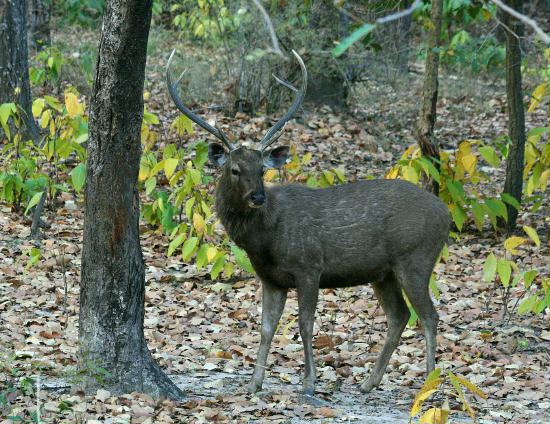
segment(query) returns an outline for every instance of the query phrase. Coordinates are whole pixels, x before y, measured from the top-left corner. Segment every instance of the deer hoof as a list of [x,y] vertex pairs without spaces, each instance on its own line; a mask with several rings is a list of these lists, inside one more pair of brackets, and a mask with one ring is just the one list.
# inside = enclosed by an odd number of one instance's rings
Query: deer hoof
[[245,390],[249,393],[255,393],[261,390],[262,386],[261,382],[260,384],[259,384],[254,381],[250,381],[245,387]]
[[371,392],[374,388],[378,386],[379,383],[377,383],[370,378],[362,384],[360,388],[360,391],[363,393],[367,393]]
[[305,388],[303,389],[303,393],[305,396],[309,396],[313,397],[314,395],[314,388]]

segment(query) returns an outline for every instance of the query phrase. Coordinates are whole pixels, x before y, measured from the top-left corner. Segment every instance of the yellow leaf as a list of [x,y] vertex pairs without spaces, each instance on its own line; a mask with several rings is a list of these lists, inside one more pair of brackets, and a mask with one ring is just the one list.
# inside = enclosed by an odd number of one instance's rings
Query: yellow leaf
[[178,159],[174,158],[172,158],[164,160],[164,170],[167,178],[170,179],[174,172],[178,164]]
[[32,113],[35,118],[38,118],[42,112],[44,108],[45,104],[45,100],[40,98],[35,100],[34,101],[32,105]]
[[536,245],[538,247],[540,247],[540,239],[535,229],[529,226],[523,226],[523,228],[526,233]]
[[545,82],[536,87],[536,88],[533,92],[531,97],[531,101],[528,110],[529,113],[533,112],[538,106],[544,97],[544,96],[548,94],[548,84],[549,83]]
[[401,157],[401,159],[406,159],[410,157],[408,156],[413,156],[416,151],[420,149],[417,146],[417,144],[413,144],[407,147],[407,148],[404,152]]
[[410,411],[410,416],[413,417],[417,415],[420,412],[422,405],[427,398],[437,391],[436,389],[432,389],[421,393],[418,395],[416,397]]
[[472,175],[476,172],[475,171],[477,160],[476,156],[470,153],[464,156],[463,156],[461,160],[465,170],[471,175]]
[[207,259],[209,263],[212,262],[218,253],[218,251],[215,247],[211,246],[210,245],[207,249],[206,253]]
[[474,384],[472,383],[468,380],[462,377],[454,375],[458,382],[467,388],[472,392],[484,399],[487,399],[487,395],[480,389]]
[[420,418],[418,422],[420,424],[443,424],[447,423],[449,411],[445,411],[439,408],[431,408],[425,412]]
[[539,190],[544,191],[542,192],[546,191],[546,187],[548,183],[549,177],[549,169],[546,169],[541,175],[539,179],[539,184],[538,186]]
[[385,178],[390,179],[396,179],[399,173],[399,166],[393,166],[387,174]]
[[511,253],[512,254],[518,254],[519,252],[516,248],[527,241],[524,237],[512,236],[505,240],[504,245],[505,249]]
[[51,113],[50,110],[45,110],[42,114],[40,121],[41,125],[41,128],[45,129],[48,125],[51,117]]
[[70,117],[74,117],[78,115],[79,111],[78,101],[77,96],[73,93],[69,92],[65,92],[65,105],[67,109],[67,111]]
[[144,167],[140,167],[138,178],[138,181],[145,181],[149,176],[149,169],[148,169]]
[[406,180],[416,184],[418,183],[419,176],[414,167],[410,166],[407,166],[403,168],[403,176]]
[[204,231],[205,227],[205,223],[204,219],[202,215],[196,212],[193,215],[193,225],[195,229],[198,234],[202,234]]
[[264,175],[264,179],[266,182],[270,182],[274,180],[274,179],[278,173],[279,172],[275,169],[270,169],[266,171]]

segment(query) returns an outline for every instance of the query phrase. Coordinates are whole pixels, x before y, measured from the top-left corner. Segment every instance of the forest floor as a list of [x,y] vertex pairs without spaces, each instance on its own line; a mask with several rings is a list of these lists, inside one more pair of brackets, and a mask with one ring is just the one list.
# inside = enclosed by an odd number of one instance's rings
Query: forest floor
[[[112,423],[200,423],[204,422],[259,423],[406,423],[414,397],[425,379],[424,342],[421,326],[406,329],[379,388],[367,395],[359,393],[360,382],[369,374],[386,333],[385,318],[369,286],[321,291],[317,312],[314,342],[318,374],[317,397],[323,404],[313,404],[300,395],[300,369],[304,358],[296,322],[297,304],[295,293],[290,295],[279,332],[273,342],[263,392],[251,396],[241,389],[252,372],[259,340],[261,288],[251,275],[242,275],[227,282],[211,281],[208,274],[182,262],[179,257],[165,257],[169,239],[142,223],[142,246],[146,266],[145,335],[154,357],[188,396],[186,403],[158,402],[137,392],[117,397],[100,390],[94,397],[69,392],[70,385],[79,379],[75,369],[78,334],[78,305],[83,212],[81,200],[65,192],[57,206],[46,211],[43,219],[50,224],[39,243],[43,259],[26,271],[27,251],[36,244],[30,238],[30,221],[0,203],[0,353],[4,375],[0,375],[0,393],[12,384],[17,390],[6,395],[17,407],[9,412],[0,401],[0,424],[11,422],[3,414],[29,416],[41,402],[43,422]],[[506,305],[503,290],[483,282],[483,265],[488,253],[503,254],[502,244],[506,236],[486,228],[481,233],[471,227],[450,243],[448,261],[435,267],[440,295],[435,301],[440,319],[438,330],[438,366],[470,380],[489,396],[486,400],[467,394],[479,423],[547,423],[549,403],[548,310],[538,315],[502,315],[505,307],[511,308],[523,291],[513,289]],[[296,143],[299,152],[313,153],[312,168],[342,167],[349,179],[383,176],[413,141],[413,130],[420,76],[410,74],[414,85],[405,91],[373,85],[369,88],[373,101],[347,115],[307,108],[301,121],[291,123],[281,141]],[[466,97],[456,89],[457,79],[443,72],[437,135],[448,149],[465,139],[492,140],[506,131],[505,97],[501,86],[487,85],[483,97]],[[521,212],[518,224],[533,226],[541,238],[541,247],[523,244],[515,258],[520,267],[548,275],[548,194],[538,212]],[[151,98],[146,107],[160,116],[163,127],[167,129],[176,111],[168,100],[161,81],[162,57],[148,70]],[[240,116],[231,120],[217,115],[218,120],[246,143],[265,126],[265,119]],[[450,398],[452,422],[472,422],[457,399]],[[547,125],[547,105],[527,117],[529,127]],[[40,394],[26,392],[20,382],[26,375],[42,381]],[[499,193],[503,183],[503,168],[492,175],[486,190]],[[429,405],[439,405],[450,391],[450,386],[430,400]],[[204,137],[199,131],[193,138]]]

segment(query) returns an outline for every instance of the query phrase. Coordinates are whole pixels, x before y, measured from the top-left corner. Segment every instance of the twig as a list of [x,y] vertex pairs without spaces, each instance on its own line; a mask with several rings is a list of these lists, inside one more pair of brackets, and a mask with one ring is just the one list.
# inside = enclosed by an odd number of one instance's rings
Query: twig
[[41,197],[37,205],[35,206],[32,219],[31,230],[31,238],[35,240],[39,238],[40,234],[39,230],[41,221],[41,217],[45,202],[47,195],[46,188],[41,196]]
[[550,45],[550,39],[548,35],[544,32],[534,20],[505,4],[500,0],[489,0],[500,8],[509,14],[533,29],[539,37],[546,45]]
[[279,44],[272,22],[269,15],[265,9],[262,5],[259,0],[253,0],[253,2],[258,9],[261,13],[264,19],[265,24],[270,34],[272,44],[272,48],[268,50],[273,53],[277,54],[286,59],[287,57],[281,50]]

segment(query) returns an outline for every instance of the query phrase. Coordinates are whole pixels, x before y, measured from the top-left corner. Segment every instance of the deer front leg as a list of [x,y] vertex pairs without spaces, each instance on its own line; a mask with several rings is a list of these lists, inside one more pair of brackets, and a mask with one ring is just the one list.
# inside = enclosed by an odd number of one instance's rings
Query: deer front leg
[[303,394],[312,396],[314,395],[316,376],[315,361],[314,363],[312,340],[315,312],[318,297],[319,287],[319,281],[310,277],[298,282],[297,284],[299,312],[299,328],[304,348],[305,366],[303,384]]
[[248,392],[253,393],[261,390],[264,377],[269,350],[274,334],[283,311],[287,296],[287,289],[281,289],[262,281],[262,310],[261,333],[261,340],[255,367],[251,381],[246,388]]

